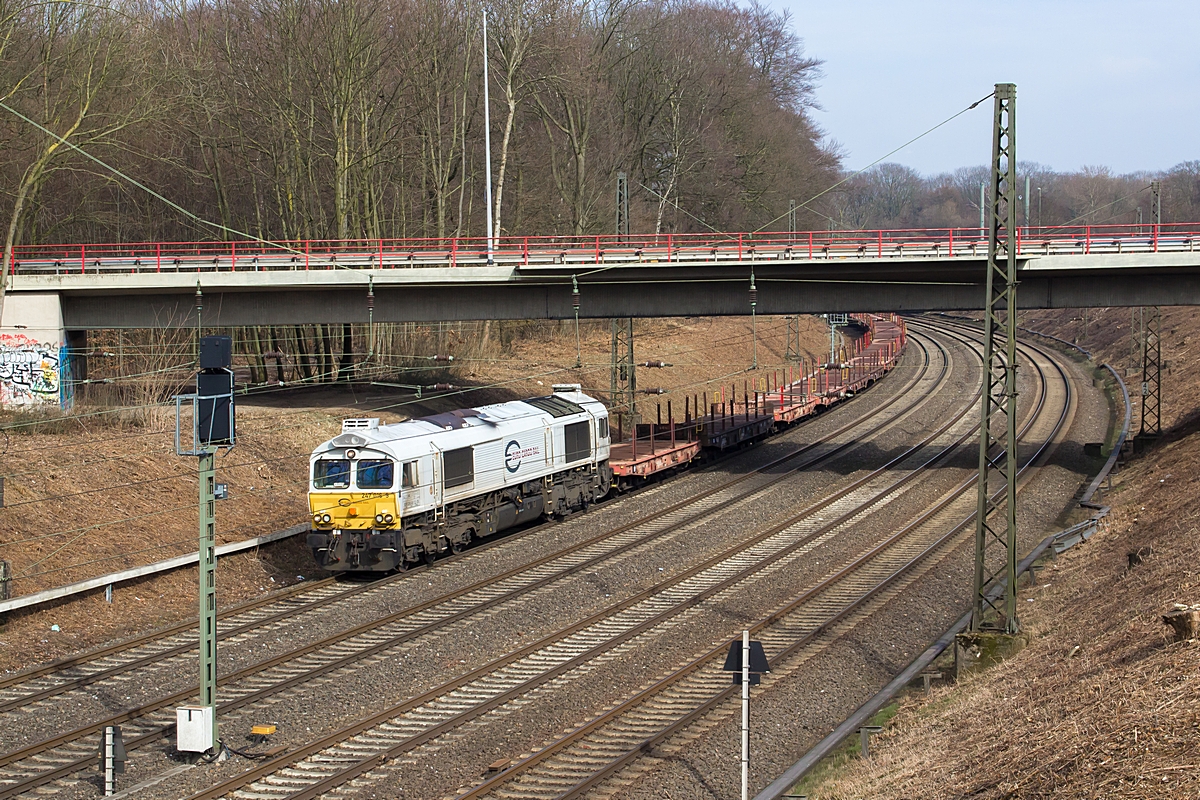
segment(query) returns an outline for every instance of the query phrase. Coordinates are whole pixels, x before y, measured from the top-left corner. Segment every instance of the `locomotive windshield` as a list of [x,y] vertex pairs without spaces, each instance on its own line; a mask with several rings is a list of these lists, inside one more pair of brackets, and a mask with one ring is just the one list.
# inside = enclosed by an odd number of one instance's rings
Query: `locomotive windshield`
[[361,489],[388,489],[392,487],[394,480],[394,462],[386,460],[362,460],[357,462],[356,477],[357,487]]
[[343,459],[321,459],[313,463],[313,487],[319,489],[339,489],[348,488],[350,484],[350,461]]

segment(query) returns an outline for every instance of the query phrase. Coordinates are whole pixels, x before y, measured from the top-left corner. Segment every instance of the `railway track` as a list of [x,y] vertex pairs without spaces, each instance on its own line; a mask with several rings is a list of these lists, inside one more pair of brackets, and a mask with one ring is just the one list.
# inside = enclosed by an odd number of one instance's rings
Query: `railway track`
[[[696,736],[694,729],[723,706],[728,717],[740,696],[740,687],[732,685],[722,666],[726,648],[724,642],[620,703],[516,762],[482,783],[454,795],[460,799],[610,797],[623,787],[603,786],[628,766],[680,734]],[[893,597],[971,538],[963,534],[973,522],[974,480],[963,481],[926,512],[796,598],[747,626],[771,656],[774,675],[797,669],[824,632],[840,636],[839,626],[851,625],[887,597]],[[1049,366],[1059,373],[1067,392],[1051,427],[1021,468],[1023,486],[1029,480],[1031,469],[1064,430],[1072,405],[1069,382],[1060,365],[1049,357],[1038,369]],[[1048,399],[1044,381],[1037,408],[1024,425],[1025,433],[1032,427]]]
[[[496,603],[506,590],[512,597],[584,568],[631,546],[639,537],[643,544],[675,526],[703,518],[711,509],[748,498],[787,476],[770,476],[766,472],[804,453],[818,450],[834,436],[851,432],[862,420],[845,424],[819,442],[795,448],[754,473],[742,475],[669,508],[666,513],[596,537],[502,577],[516,586],[490,583],[470,587],[385,619],[366,623],[329,640],[316,643],[223,678],[222,697],[232,697],[220,706],[223,716],[302,683],[374,657],[408,639],[412,639]],[[190,691],[184,691],[0,757],[0,797],[16,796],[91,766],[93,747],[87,737],[109,724],[125,724],[127,747],[132,750],[170,733],[173,726],[173,706],[188,699]],[[793,466],[792,471],[828,459],[852,446],[864,432],[860,431],[845,442],[825,447],[806,461]],[[895,415],[870,429],[875,431],[901,418],[920,403],[916,400],[896,410]],[[871,416],[879,416],[900,399],[900,393],[873,409]],[[910,385],[918,385],[930,368],[927,350],[925,364]],[[758,475],[760,484],[738,490],[736,485],[750,482]],[[938,378],[942,380],[948,370],[944,362]],[[595,548],[605,538],[610,540],[607,547]],[[243,680],[242,686],[230,687],[233,680]]]
[[[33,704],[100,683],[133,671],[157,665],[170,667],[174,660],[189,656],[196,651],[194,627],[190,620],[132,638],[0,678],[0,714],[13,710],[31,710]],[[218,611],[218,644],[228,645],[267,631],[294,623],[310,612],[321,611],[335,603],[382,591],[408,573],[398,573],[366,583],[353,583],[329,578],[303,585]],[[535,536],[556,523],[545,523],[473,547],[469,553],[447,557],[443,561],[473,557],[481,550],[523,536]],[[904,392],[898,392],[872,413],[877,414],[898,400]],[[732,454],[723,457],[702,471],[709,471],[729,458]],[[851,428],[852,422],[828,435],[833,436]],[[597,509],[612,502],[611,498],[596,505]],[[646,490],[642,488],[622,496],[628,497]],[[407,570],[411,573],[430,568],[426,566]]]
[[[586,672],[597,660],[616,657],[651,630],[678,625],[692,611],[769,568],[781,569],[807,555],[868,509],[890,499],[924,469],[942,460],[970,436],[973,425],[966,423],[964,431],[949,432],[974,406],[970,402],[960,415],[922,443],[833,496],[674,579],[422,695],[388,709],[196,796],[195,800],[231,795],[260,798],[306,798],[319,796],[354,779],[357,785],[387,764],[410,762],[445,746],[456,733],[492,715],[505,715],[507,707],[531,701],[531,695],[572,673]],[[895,466],[940,436],[949,436],[938,453],[896,478]],[[833,522],[820,522],[814,513],[837,514]]]

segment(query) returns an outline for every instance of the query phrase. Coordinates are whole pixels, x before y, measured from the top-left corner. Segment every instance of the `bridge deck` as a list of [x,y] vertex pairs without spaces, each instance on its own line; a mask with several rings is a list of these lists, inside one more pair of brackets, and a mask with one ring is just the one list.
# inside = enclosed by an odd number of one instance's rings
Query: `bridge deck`
[[[381,269],[504,265],[532,271],[668,264],[709,264],[783,261],[792,262],[870,259],[982,258],[987,254],[987,240],[978,228],[871,231],[823,231],[783,233],[671,234],[646,237],[589,236],[571,237],[502,237],[494,239],[490,255],[485,238],[415,239],[386,239],[346,241],[222,242],[24,245],[16,247],[8,271],[13,274],[46,275],[101,273],[194,273]],[[1022,228],[1017,231],[1017,252],[1024,256],[1196,252],[1200,243],[1200,223],[1160,225],[1118,225],[1059,228]]]

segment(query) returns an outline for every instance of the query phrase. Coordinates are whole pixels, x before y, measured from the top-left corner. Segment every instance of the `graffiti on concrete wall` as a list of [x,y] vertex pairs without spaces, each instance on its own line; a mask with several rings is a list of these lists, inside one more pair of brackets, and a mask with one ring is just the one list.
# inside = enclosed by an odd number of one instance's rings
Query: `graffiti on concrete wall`
[[62,348],[57,345],[42,343],[21,335],[0,335],[0,407],[27,407],[60,404]]

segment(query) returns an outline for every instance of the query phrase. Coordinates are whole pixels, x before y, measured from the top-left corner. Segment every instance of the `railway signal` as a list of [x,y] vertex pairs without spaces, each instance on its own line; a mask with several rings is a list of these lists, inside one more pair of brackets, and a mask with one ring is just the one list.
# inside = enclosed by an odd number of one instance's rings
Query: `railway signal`
[[742,800],[748,800],[749,748],[749,686],[760,683],[760,673],[771,672],[761,642],[749,640],[749,630],[744,630],[740,644],[737,640],[732,641],[723,669],[734,673],[733,684],[742,684],[742,711],[741,796]]
[[[215,503],[216,499],[215,454],[221,448],[231,449],[235,442],[235,409],[233,393],[232,340],[226,336],[207,336],[200,340],[200,370],[197,375],[196,394],[176,396],[175,448],[178,455],[195,455],[199,461],[199,546],[200,706],[177,708],[177,749],[186,752],[206,752],[218,746],[216,711],[216,676]],[[191,443],[183,443],[181,433],[182,405],[189,401],[192,407]]]

